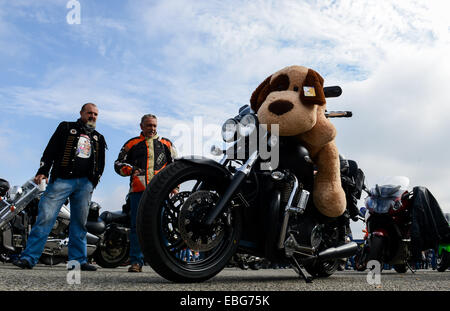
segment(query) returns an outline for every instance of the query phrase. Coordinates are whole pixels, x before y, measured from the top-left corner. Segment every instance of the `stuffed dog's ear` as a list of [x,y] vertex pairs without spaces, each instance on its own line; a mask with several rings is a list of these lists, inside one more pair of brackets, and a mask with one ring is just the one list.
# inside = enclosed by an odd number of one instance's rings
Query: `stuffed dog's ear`
[[250,101],[252,110],[256,112],[257,112],[260,107],[270,92],[270,82],[272,75],[268,77],[256,88],[256,89],[252,94]]
[[317,105],[323,105],[326,103],[325,96],[323,89],[324,79],[320,76],[321,75],[312,69],[308,69],[308,72],[303,85],[302,89],[300,93],[300,99],[304,104]]

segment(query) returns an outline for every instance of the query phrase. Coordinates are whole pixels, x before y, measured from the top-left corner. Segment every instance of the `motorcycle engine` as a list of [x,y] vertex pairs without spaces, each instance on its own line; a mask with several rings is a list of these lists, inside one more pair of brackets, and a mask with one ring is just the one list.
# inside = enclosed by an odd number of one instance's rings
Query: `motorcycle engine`
[[323,238],[323,225],[316,223],[312,218],[306,217],[291,217],[289,224],[289,231],[295,238],[298,244],[306,247],[310,247],[315,249],[319,247],[322,242]]

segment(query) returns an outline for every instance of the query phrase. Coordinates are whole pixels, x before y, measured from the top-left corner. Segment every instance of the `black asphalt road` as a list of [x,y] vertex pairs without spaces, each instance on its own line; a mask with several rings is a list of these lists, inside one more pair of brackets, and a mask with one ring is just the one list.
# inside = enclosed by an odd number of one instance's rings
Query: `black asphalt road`
[[327,278],[315,280],[308,284],[298,277],[295,271],[291,269],[279,269],[241,270],[237,268],[227,268],[210,280],[199,284],[177,284],[169,282],[158,275],[148,266],[144,266],[143,273],[128,273],[126,267],[111,269],[100,268],[94,272],[81,271],[78,279],[75,274],[69,275],[64,264],[60,264],[52,267],[39,264],[31,270],[22,270],[10,264],[0,264],[0,291],[292,291],[446,291],[450,291],[450,269],[442,273],[431,270],[418,270],[414,274],[410,271],[401,275],[392,270],[383,271],[378,281],[374,276],[369,277],[370,285],[368,281],[367,272],[358,272],[350,270],[340,271]]

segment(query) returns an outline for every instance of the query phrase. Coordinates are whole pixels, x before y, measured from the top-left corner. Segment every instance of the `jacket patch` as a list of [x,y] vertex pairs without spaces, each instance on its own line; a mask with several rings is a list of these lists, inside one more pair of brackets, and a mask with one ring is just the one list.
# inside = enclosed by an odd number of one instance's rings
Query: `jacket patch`
[[161,165],[165,162],[166,158],[164,153],[161,153],[158,157],[156,161],[156,162],[158,166]]

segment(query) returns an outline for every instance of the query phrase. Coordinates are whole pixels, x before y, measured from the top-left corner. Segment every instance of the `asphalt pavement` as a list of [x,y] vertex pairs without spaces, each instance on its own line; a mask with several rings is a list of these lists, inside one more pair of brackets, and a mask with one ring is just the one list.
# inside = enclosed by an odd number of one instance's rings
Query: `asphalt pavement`
[[68,272],[64,263],[52,267],[39,264],[31,270],[22,270],[8,263],[0,264],[0,291],[141,291],[280,291],[405,291],[450,291],[450,270],[441,273],[434,270],[417,270],[414,274],[410,271],[403,274],[399,274],[392,270],[382,272],[378,279],[374,274],[368,276],[368,272],[359,272],[351,270],[339,271],[327,278],[316,279],[311,283],[306,283],[291,269],[275,269],[243,270],[236,268],[226,268],[215,277],[203,283],[185,284],[175,284],[164,279],[157,274],[148,266],[143,266],[143,273],[131,273],[127,271],[128,267],[121,267],[113,269],[100,268],[94,272],[81,271],[77,274]]

